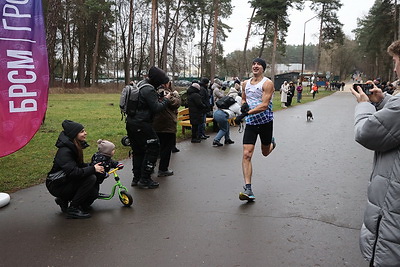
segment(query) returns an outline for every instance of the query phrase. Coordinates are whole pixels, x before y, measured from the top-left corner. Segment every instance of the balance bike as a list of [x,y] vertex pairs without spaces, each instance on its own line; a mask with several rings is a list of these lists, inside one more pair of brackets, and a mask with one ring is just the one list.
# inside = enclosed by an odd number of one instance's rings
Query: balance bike
[[108,172],[108,174],[113,174],[115,179],[116,183],[113,185],[111,194],[109,194],[99,193],[98,199],[107,200],[109,200],[114,197],[116,189],[118,188],[118,195],[121,202],[125,207],[130,207],[133,203],[133,199],[131,195],[128,192],[127,187],[123,186],[117,173],[117,171],[120,168],[116,168]]

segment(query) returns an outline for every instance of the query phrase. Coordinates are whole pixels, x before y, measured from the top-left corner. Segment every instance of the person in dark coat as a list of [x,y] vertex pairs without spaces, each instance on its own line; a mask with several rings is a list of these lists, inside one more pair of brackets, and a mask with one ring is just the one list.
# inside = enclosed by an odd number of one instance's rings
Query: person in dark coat
[[202,98],[203,103],[207,106],[207,110],[203,113],[203,124],[202,122],[199,126],[199,130],[198,136],[199,134],[200,139],[206,139],[210,137],[209,135],[206,135],[205,131],[206,125],[206,121],[207,113],[212,110],[212,109],[208,87],[209,81],[210,80],[206,78],[202,78],[199,83],[200,87],[200,94]]
[[149,69],[147,78],[139,82],[140,90],[137,110],[135,114],[128,114],[126,122],[126,128],[132,150],[134,151],[132,159],[133,171],[134,176],[132,180],[131,186],[137,186],[144,189],[153,189],[159,187],[159,183],[150,177],[153,172],[159,155],[160,147],[159,139],[153,127],[153,119],[156,114],[166,109],[170,101],[171,94],[167,93],[161,98],[157,93],[156,88],[169,83],[169,78],[163,70],[154,66]]
[[48,174],[52,174],[62,170],[66,175],[65,179],[59,180],[52,180],[46,179],[46,186],[50,193],[56,197],[55,201],[60,207],[62,212],[66,213],[68,218],[88,218],[92,216],[86,211],[92,203],[97,199],[99,190],[99,183],[97,182],[96,173],[104,173],[104,167],[99,163],[91,166],[83,161],[83,149],[87,147],[86,138],[87,134],[82,124],[68,120],[64,120],[62,124],[63,130],[60,134],[55,144],[58,149],[54,159],[52,168]]
[[154,115],[153,127],[156,132],[160,142],[160,157],[159,166],[158,177],[163,177],[172,175],[175,173],[169,169],[169,165],[172,151],[176,146],[177,119],[178,109],[181,105],[181,101],[179,93],[175,89],[173,91],[171,81],[165,85],[160,86],[157,91],[159,95],[164,95],[170,92],[171,97],[166,109]]
[[287,100],[286,105],[287,107],[291,106],[292,100],[294,95],[295,87],[294,83],[292,82],[289,83],[289,88],[287,96]]
[[198,83],[194,83],[187,89],[188,99],[188,106],[189,110],[190,122],[192,126],[192,137],[191,142],[194,143],[200,143],[201,141],[199,134],[198,136],[198,131],[199,125],[203,123],[203,114],[208,110],[206,105],[203,103],[202,98],[200,94],[200,86]]

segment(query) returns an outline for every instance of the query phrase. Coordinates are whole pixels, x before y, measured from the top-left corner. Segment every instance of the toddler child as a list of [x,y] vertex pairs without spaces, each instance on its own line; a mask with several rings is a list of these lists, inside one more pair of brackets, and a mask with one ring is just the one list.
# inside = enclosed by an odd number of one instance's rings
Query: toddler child
[[123,164],[113,160],[112,157],[114,156],[115,152],[115,145],[111,142],[107,140],[100,139],[97,141],[98,147],[98,152],[95,153],[92,157],[91,165],[94,165],[98,163],[102,163],[102,165],[104,168],[104,173],[96,173],[98,183],[101,184],[104,180],[106,178],[109,176],[108,172],[112,168],[117,168],[121,169],[125,166]]

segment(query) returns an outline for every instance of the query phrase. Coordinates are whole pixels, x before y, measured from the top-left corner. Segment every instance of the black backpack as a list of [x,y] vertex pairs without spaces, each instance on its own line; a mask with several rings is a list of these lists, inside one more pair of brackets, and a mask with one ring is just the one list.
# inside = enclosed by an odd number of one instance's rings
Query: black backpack
[[230,106],[236,103],[235,99],[233,97],[229,96],[224,96],[216,102],[216,106],[221,109],[229,109]]

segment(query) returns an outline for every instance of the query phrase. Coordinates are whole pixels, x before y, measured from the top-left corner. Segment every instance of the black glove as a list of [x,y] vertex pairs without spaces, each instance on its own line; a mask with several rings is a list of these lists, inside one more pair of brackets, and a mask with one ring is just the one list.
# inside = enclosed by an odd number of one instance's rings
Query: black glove
[[248,113],[248,112],[250,109],[248,104],[247,103],[246,101],[241,107],[241,113]]
[[234,123],[238,125],[243,122],[244,117],[248,115],[247,111],[246,113],[243,113],[235,118],[234,122],[236,122]]

